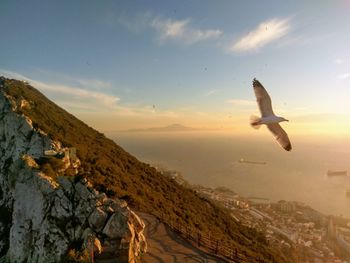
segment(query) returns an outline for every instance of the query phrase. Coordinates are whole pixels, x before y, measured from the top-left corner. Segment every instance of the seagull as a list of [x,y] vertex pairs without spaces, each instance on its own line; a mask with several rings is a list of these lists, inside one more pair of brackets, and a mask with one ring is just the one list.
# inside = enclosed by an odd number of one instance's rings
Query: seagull
[[278,143],[287,151],[291,151],[292,147],[289,139],[287,134],[279,124],[279,122],[290,121],[286,119],[275,115],[272,108],[271,99],[269,95],[265,89],[259,81],[254,78],[253,82],[253,86],[259,109],[261,114],[261,118],[255,116],[251,116],[251,120],[250,123],[253,128],[258,129],[264,123],[274,136]]

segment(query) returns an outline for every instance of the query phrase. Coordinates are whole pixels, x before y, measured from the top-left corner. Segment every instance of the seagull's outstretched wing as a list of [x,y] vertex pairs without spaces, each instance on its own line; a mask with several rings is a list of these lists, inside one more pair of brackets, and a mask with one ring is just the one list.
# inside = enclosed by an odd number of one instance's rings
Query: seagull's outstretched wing
[[272,108],[271,99],[269,95],[265,89],[259,81],[254,78],[253,83],[254,90],[258,105],[260,112],[263,118],[264,117],[274,115]]
[[282,147],[287,151],[291,151],[292,147],[289,139],[287,134],[283,129],[278,123],[272,123],[267,125],[268,129],[271,131],[275,138]]

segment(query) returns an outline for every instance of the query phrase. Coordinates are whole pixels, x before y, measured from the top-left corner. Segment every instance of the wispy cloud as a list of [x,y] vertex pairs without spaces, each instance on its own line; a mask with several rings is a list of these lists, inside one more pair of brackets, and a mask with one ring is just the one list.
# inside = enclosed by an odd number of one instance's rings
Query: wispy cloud
[[[35,80],[27,77],[19,73],[0,69],[0,74],[8,77],[27,81],[34,86],[40,90],[44,92],[46,91],[50,95],[60,95],[60,97],[65,96],[68,101],[78,101],[85,100],[86,103],[92,103],[106,107],[111,109],[116,107],[119,100],[119,98],[115,96],[106,94],[105,93],[93,91],[66,85],[49,83],[44,82]],[[80,82],[81,81],[85,82],[81,78]],[[101,82],[100,85],[104,82]],[[95,84],[99,82],[97,81]],[[78,104],[81,105],[81,103]]]
[[253,30],[233,43],[230,48],[230,51],[235,52],[245,52],[255,50],[255,51],[272,42],[277,40],[282,37],[286,35],[290,29],[289,19],[273,19],[261,23]]
[[150,22],[153,18],[153,15],[149,12],[139,12],[134,15],[128,14],[129,13],[122,12],[117,15],[113,13],[111,13],[106,16],[106,22],[111,25],[114,25],[116,22],[120,24],[126,28],[130,31],[134,33],[137,33],[143,30],[148,27]]
[[232,100],[228,100],[225,102],[232,104],[240,106],[256,106],[256,101],[251,100],[239,99],[230,99]]
[[112,85],[110,83],[96,79],[76,79],[76,82],[82,86],[83,87],[85,87],[99,90],[103,89],[107,89],[111,88]]
[[220,91],[218,90],[220,89],[212,89],[208,91],[203,95],[206,97],[208,97]]
[[66,83],[70,83],[70,85],[89,90],[102,90],[109,89],[112,87],[111,83],[104,80],[97,79],[93,78],[82,78],[66,74],[56,72],[45,69],[37,69],[37,72],[41,74],[40,75],[47,79],[50,79],[52,83],[53,82]]
[[[6,77],[29,82],[29,84],[33,86],[42,92],[56,103],[66,109],[75,113],[94,113],[101,114],[98,116],[111,115],[109,114],[126,117],[147,118],[153,117],[164,118],[176,118],[177,114],[172,111],[159,109],[152,105],[140,105],[142,104],[132,105],[125,102],[123,106],[120,102],[120,98],[116,96],[93,90],[89,90],[73,86],[47,82],[35,80],[22,74],[16,72],[0,69],[0,76],[2,75]],[[90,84],[90,80],[77,79],[74,83],[79,82],[85,83],[86,80]],[[105,86],[103,81],[96,80],[95,84]]]
[[108,95],[100,92],[92,91],[87,90],[58,84],[49,84],[37,81],[35,81],[31,80],[30,82],[34,84],[38,89],[43,90],[49,91],[56,92],[68,95],[73,96],[77,99],[92,99],[97,101],[108,107],[109,107],[113,108],[120,99],[117,97],[112,95]]
[[160,41],[173,40],[177,40],[182,42],[186,44],[193,44],[202,41],[219,38],[223,33],[221,30],[215,29],[211,29],[203,30],[195,28],[190,25],[190,19],[178,20],[166,19],[157,17],[150,22],[150,26],[158,31],[159,37],[158,35]]
[[338,75],[338,77],[337,78],[341,80],[343,80],[349,78],[350,78],[350,73],[346,73]]
[[13,78],[19,80],[26,81],[30,81],[31,79],[23,75],[16,72],[11,71],[2,69],[0,69],[0,75],[5,77],[8,78]]
[[339,58],[338,58],[334,60],[334,63],[337,64],[343,64],[344,62],[344,60]]

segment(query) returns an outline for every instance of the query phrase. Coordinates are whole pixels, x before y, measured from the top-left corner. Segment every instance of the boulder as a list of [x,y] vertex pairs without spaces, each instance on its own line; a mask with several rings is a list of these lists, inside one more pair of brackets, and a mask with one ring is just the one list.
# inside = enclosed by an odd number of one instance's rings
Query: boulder
[[108,215],[105,211],[103,211],[101,207],[96,207],[96,208],[91,215],[90,215],[88,220],[89,222],[90,227],[96,230],[97,231],[101,231],[104,226],[107,219]]

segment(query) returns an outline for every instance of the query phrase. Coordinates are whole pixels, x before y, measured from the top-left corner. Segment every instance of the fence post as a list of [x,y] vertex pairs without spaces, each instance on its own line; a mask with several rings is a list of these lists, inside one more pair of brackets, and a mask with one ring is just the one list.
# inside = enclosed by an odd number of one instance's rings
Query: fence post
[[219,240],[217,240],[216,243],[215,254],[218,254],[219,248]]
[[231,259],[233,259],[237,258],[237,249],[235,248],[233,249],[232,250]]
[[93,243],[94,237],[91,233],[88,237],[88,247],[90,247],[90,255],[91,263],[94,263],[94,245]]

